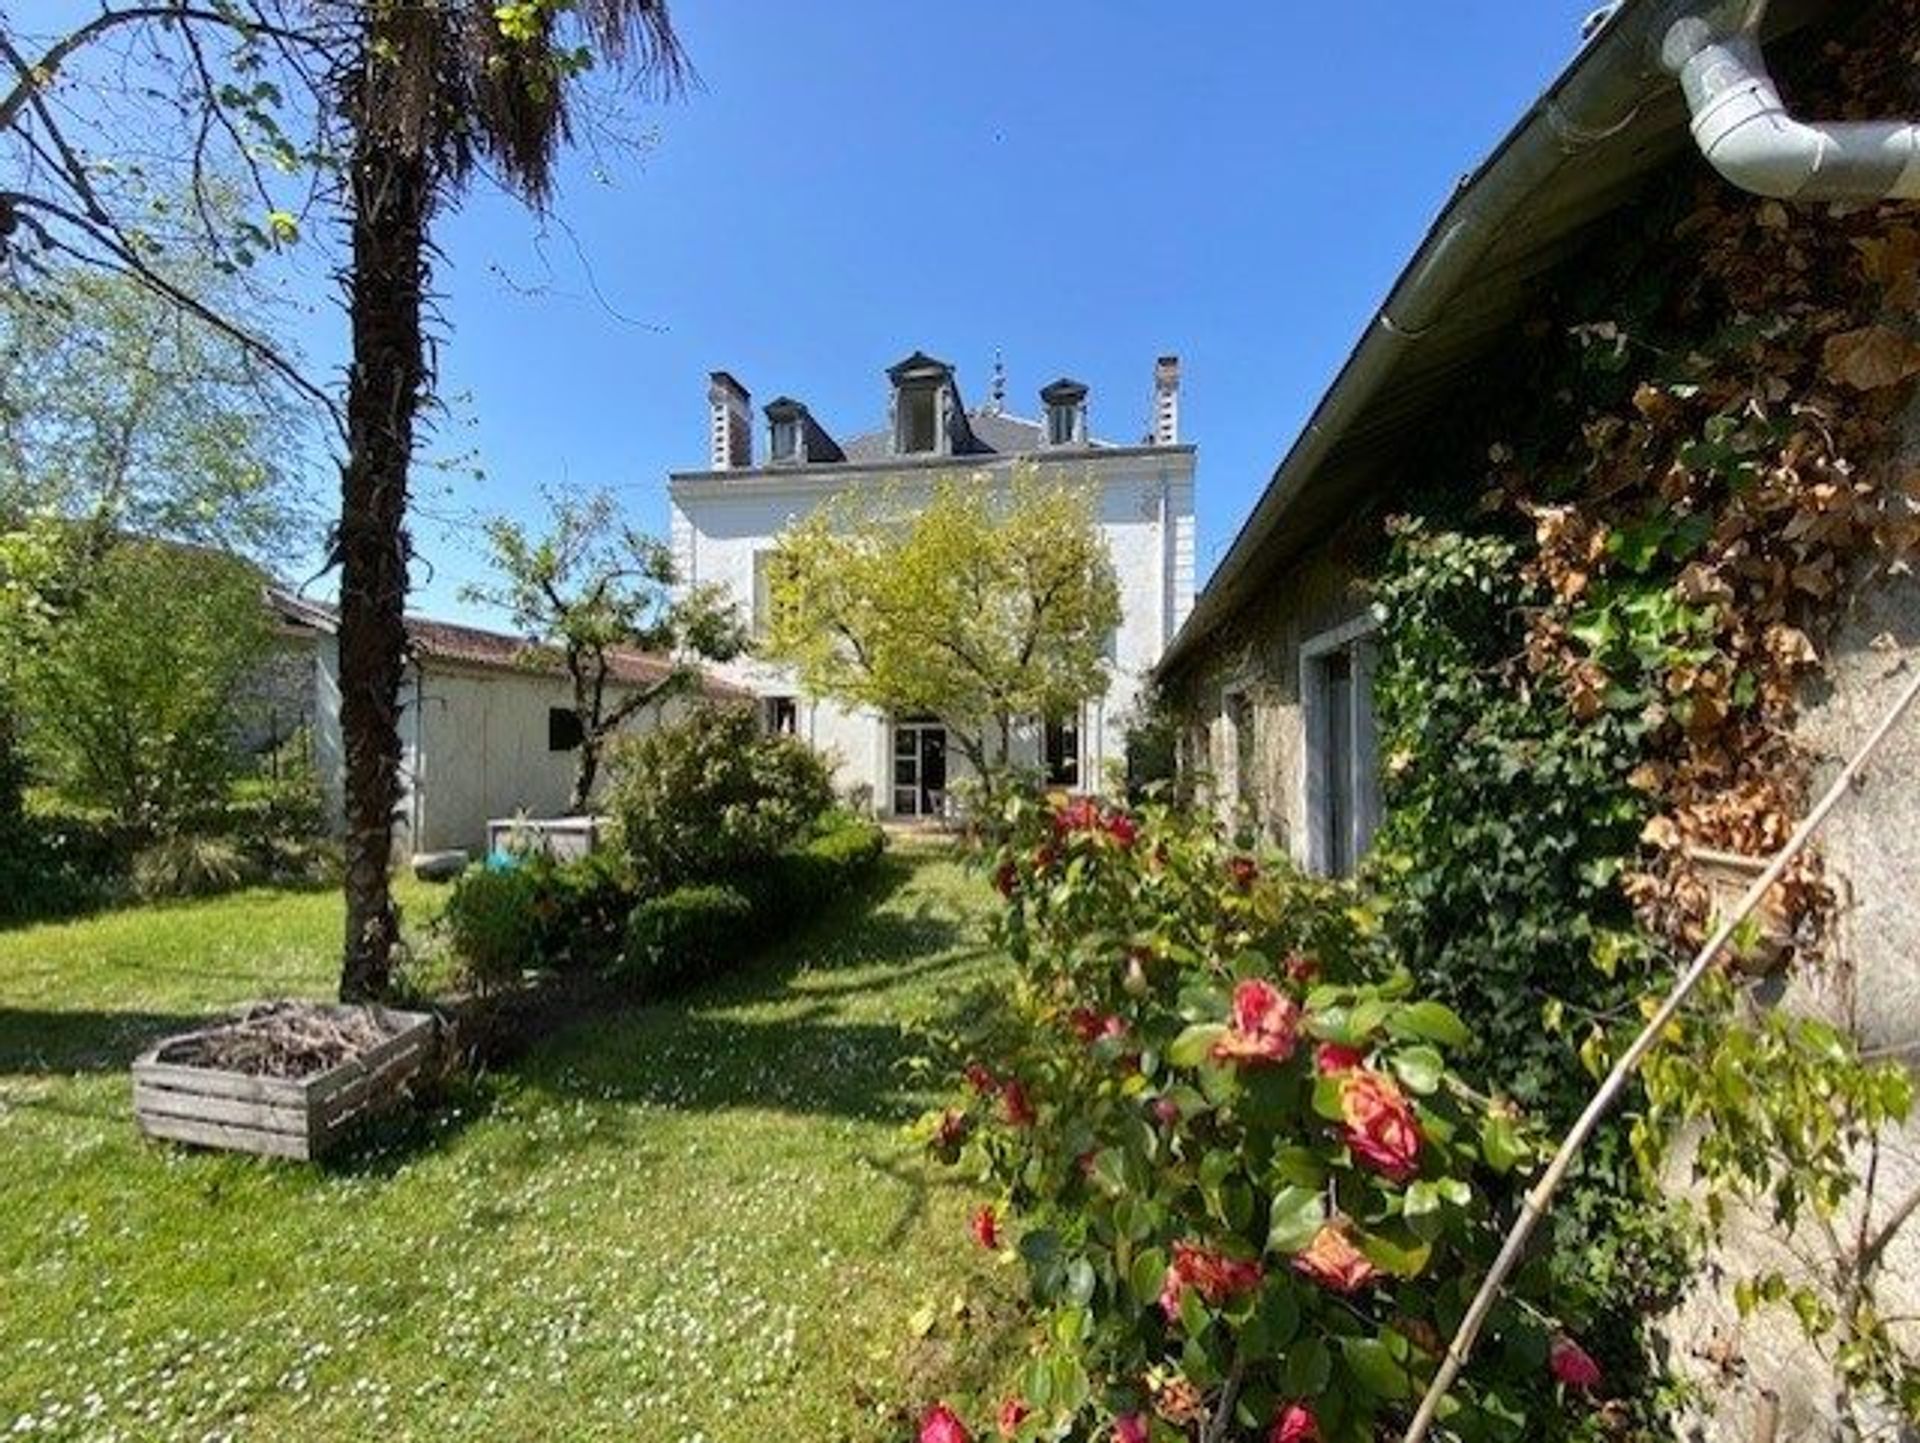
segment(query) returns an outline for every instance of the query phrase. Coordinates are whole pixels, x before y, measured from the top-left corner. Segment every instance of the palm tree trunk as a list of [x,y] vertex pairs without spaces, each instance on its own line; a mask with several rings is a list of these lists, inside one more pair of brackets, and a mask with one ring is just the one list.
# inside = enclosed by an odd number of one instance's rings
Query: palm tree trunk
[[[394,814],[399,801],[400,689],[406,659],[404,618],[409,550],[405,519],[415,417],[429,382],[421,325],[422,295],[429,275],[425,236],[432,194],[428,168],[416,147],[406,147],[376,123],[360,125],[352,161],[349,302],[353,351],[347,395],[348,456],[342,470],[342,508],[336,542],[342,567],[339,649],[346,825],[346,930],[340,993],[344,1001],[372,999],[387,993],[397,926],[389,885]],[[380,65],[365,69],[361,84],[378,88]],[[363,94],[361,115],[380,115],[379,105]]]

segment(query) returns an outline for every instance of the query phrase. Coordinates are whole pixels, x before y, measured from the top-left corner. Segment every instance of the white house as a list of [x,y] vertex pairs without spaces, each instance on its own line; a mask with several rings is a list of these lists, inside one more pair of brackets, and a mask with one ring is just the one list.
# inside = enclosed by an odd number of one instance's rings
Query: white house
[[[488,821],[520,815],[550,819],[564,814],[572,786],[580,728],[568,678],[555,656],[514,635],[419,617],[407,618],[408,662],[401,689],[401,798],[393,841],[396,858],[461,848],[477,855],[486,847]],[[328,817],[337,829],[343,816],[344,756],[341,743],[336,613],[333,608],[270,589],[268,599],[282,642],[281,664],[274,669],[274,728],[282,737],[306,729]],[[673,666],[668,659],[636,651],[616,652],[609,703],[662,679]],[[698,697],[684,692],[631,718],[627,730],[646,730],[686,710]],[[711,700],[750,702],[750,694],[704,672],[697,693]]]
[[[1122,591],[1123,620],[1111,642],[1109,691],[1073,716],[1036,720],[1016,742],[1021,760],[1042,765],[1053,783],[1093,789],[1124,755],[1124,727],[1146,677],[1193,605],[1195,448],[1179,440],[1179,362],[1162,356],[1154,369],[1152,428],[1137,445],[1096,440],[1089,427],[1088,387],[1064,377],[1040,391],[1041,421],[1008,414],[998,373],[985,406],[967,408],[952,366],[918,351],[887,370],[887,424],[840,443],[800,401],[784,395],[763,407],[766,460],[755,460],[755,423],[746,387],[724,370],[710,375],[708,465],[669,476],[673,552],[682,585],[722,583],[757,625],[764,624],[768,600],[767,565],[783,529],[829,499],[856,488],[910,499],[942,477],[976,478],[982,486],[1005,485],[1015,464],[1031,464],[1043,478],[1090,486]],[[798,733],[834,759],[842,791],[870,797],[877,813],[904,819],[940,815],[964,764],[940,723],[929,717],[890,717],[804,696],[786,669],[750,659],[717,669],[725,678],[758,694],[767,726]]]

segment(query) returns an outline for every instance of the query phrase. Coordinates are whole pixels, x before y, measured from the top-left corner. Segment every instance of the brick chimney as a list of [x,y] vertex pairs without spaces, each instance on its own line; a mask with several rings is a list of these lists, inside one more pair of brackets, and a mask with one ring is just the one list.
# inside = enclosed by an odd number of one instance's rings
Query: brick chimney
[[1180,364],[1177,356],[1163,355],[1157,359],[1155,371],[1152,441],[1155,446],[1173,446],[1179,443],[1179,390]]
[[739,381],[726,371],[715,371],[710,374],[709,400],[710,406],[709,441],[710,445],[709,468],[714,471],[752,467],[752,424],[749,393]]

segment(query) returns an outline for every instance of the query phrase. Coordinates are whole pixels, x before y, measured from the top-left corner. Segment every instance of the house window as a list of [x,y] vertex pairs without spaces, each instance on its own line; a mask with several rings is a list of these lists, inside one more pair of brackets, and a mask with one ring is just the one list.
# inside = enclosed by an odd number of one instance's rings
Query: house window
[[767,732],[771,734],[791,736],[797,734],[797,700],[790,696],[773,696],[764,699],[764,721]]
[[1358,864],[1379,822],[1381,807],[1376,723],[1372,703],[1372,677],[1376,653],[1371,619],[1362,619],[1307,641],[1301,652],[1301,697],[1306,736],[1305,763],[1306,864],[1314,872],[1331,876],[1346,876]]
[[797,419],[783,418],[773,422],[771,428],[771,460],[777,462],[792,461],[798,457],[800,427]]
[[576,751],[584,742],[584,729],[578,712],[572,708],[555,707],[548,710],[548,751],[556,753]]
[[1074,405],[1057,403],[1048,407],[1048,434],[1049,444],[1055,446],[1070,446],[1076,441],[1077,417],[1078,408]]
[[897,394],[897,449],[903,454],[924,454],[937,450],[937,393],[932,386],[902,387]]
[[1080,787],[1080,731],[1078,719],[1047,722],[1045,727],[1044,758],[1047,785],[1075,788]]

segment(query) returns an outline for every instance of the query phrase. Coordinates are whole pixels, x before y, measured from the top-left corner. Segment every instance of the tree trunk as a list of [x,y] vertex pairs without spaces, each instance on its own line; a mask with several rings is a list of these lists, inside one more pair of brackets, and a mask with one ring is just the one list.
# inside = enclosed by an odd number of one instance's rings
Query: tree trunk
[[585,731],[577,755],[573,788],[569,803],[571,815],[585,815],[589,811],[592,791],[599,771],[601,750],[605,739]]
[[[400,688],[405,662],[404,606],[408,587],[407,492],[415,416],[429,382],[421,325],[422,296],[429,271],[424,235],[431,202],[430,176],[423,158],[366,117],[383,113],[377,97],[360,94],[351,183],[352,270],[348,281],[352,344],[347,401],[348,453],[342,474],[342,507],[336,541],[342,568],[339,634],[341,721],[345,759],[346,862],[346,931],[340,994],[344,1001],[378,998],[387,992],[397,924],[389,886],[394,815],[399,800]],[[368,58],[358,84],[378,89],[385,66]]]

